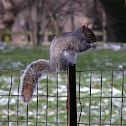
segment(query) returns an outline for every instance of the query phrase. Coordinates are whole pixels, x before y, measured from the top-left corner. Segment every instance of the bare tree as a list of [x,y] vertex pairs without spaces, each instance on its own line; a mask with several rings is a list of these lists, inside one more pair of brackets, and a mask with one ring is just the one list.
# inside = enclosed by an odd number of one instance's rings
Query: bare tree
[[[69,21],[71,26],[71,30],[73,30],[75,27],[75,17],[82,17],[85,15],[93,19],[94,24],[93,22],[94,26],[100,18],[98,18],[95,4],[94,0],[68,0],[21,0],[6,0],[6,2],[5,4],[5,0],[2,0],[2,3],[0,0],[0,6],[2,6],[4,11],[2,12],[4,13],[3,15],[8,14],[10,18],[2,18],[5,20],[2,20],[4,25],[3,26],[7,28],[12,28],[13,25],[13,29],[16,23],[21,28],[16,28],[16,30],[25,31],[29,31],[30,34],[27,34],[27,39],[30,43],[31,40],[33,43],[33,45],[40,45],[41,43],[41,38],[45,31],[50,31],[54,34],[56,34],[63,31],[64,26],[65,26],[69,18]],[[2,14],[1,13],[2,11],[0,13],[0,17]],[[22,25],[22,21],[24,22]],[[100,23],[102,22],[100,21],[99,21]],[[10,26],[7,25],[11,24],[10,25]],[[98,23],[97,26],[99,25]],[[0,23],[1,25],[1,21]]]

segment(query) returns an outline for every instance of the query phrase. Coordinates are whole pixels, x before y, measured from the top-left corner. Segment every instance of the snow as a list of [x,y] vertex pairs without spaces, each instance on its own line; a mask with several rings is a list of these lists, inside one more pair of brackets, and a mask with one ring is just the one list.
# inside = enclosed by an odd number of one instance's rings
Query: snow
[[11,62],[10,66],[11,64],[11,67],[15,68],[19,67],[23,67],[25,65],[19,61],[15,62]]
[[121,49],[121,45],[113,44],[108,43],[110,44],[108,44],[104,43],[103,48],[106,49],[114,49],[112,50],[117,51]]
[[[5,77],[3,74],[2,77],[0,79],[1,82],[6,82],[8,85],[6,85],[9,89],[11,81],[11,77]],[[4,86],[3,84],[2,86]],[[1,84],[2,84],[3,83],[1,83]]]
[[4,90],[0,90],[0,93],[1,95],[8,94],[9,91]]
[[6,69],[14,68],[23,67],[25,65],[20,61],[15,62],[17,61],[13,62],[15,61],[11,61],[11,59],[7,59],[3,61],[2,62],[0,66],[0,69],[2,69],[6,67]]
[[6,48],[7,44],[8,43],[2,42],[0,42],[0,50],[4,50]]
[[117,45],[111,45],[111,48],[116,51],[120,50],[121,48],[121,46]]
[[[113,91],[113,95],[120,94],[121,94],[121,91],[113,87],[112,89]],[[111,92],[111,89],[108,90]]]
[[[0,87],[2,87],[0,90],[0,95],[2,94],[7,95],[7,96],[0,96],[0,101],[0,105],[3,106],[8,104],[8,96],[9,91],[8,90],[10,87],[11,82],[11,78],[10,77],[6,77],[2,75],[0,78],[0,82],[4,81],[4,84]],[[93,72],[91,80],[92,85],[91,90],[92,97],[93,96],[97,96],[99,97],[101,92],[100,87],[95,86],[93,86],[97,84],[97,80],[99,84],[101,81],[100,75],[94,74]],[[113,110],[112,109],[113,112],[112,117],[113,115],[112,121],[118,120],[116,116],[120,112],[122,103],[122,98],[113,98],[112,100]],[[106,115],[110,116],[110,112],[111,98],[102,98],[101,102],[102,108],[102,113],[104,113]],[[63,85],[64,80],[62,76],[60,75],[58,75],[58,80],[60,80],[59,84],[58,85],[58,94],[61,96],[61,94],[66,96],[67,91],[67,87],[66,83],[64,84]],[[92,98],[91,101],[91,113],[93,113],[95,115],[99,115],[100,100],[99,99],[95,100],[95,98]],[[58,113],[64,113],[65,116],[65,112],[64,110],[66,106],[66,103],[67,97],[59,97],[58,98],[59,103],[62,102],[63,102],[61,107],[60,104],[59,104],[58,109],[59,109]],[[89,95],[90,91],[90,86],[88,85],[83,85],[85,86],[81,86],[80,89],[81,97]],[[43,103],[40,103],[39,106],[41,108],[41,112],[39,109],[39,114],[45,114],[46,112],[46,107],[47,109],[46,103],[47,101],[41,97]],[[18,94],[16,82],[17,77],[13,77],[13,83],[12,87],[11,94],[16,95]],[[110,97],[111,93],[111,88],[104,87],[104,85],[103,85],[102,96],[109,97]],[[118,96],[122,96],[122,90],[119,89],[121,88],[115,87],[113,86],[112,90],[113,92],[112,96],[116,95],[118,97]],[[49,104],[52,105],[56,106],[57,101],[57,97],[48,97]],[[122,73],[120,72],[118,73],[114,73],[114,81],[115,83],[116,79],[121,80],[121,87],[122,85]],[[17,105],[17,97],[12,97],[11,95],[10,99],[9,104],[15,106]],[[42,90],[43,86],[41,82],[39,85],[39,88],[41,89],[38,90],[39,94],[47,94],[46,89],[46,87],[44,91]],[[89,101],[84,99],[81,99],[82,107],[89,107]],[[57,109],[53,110],[49,105],[48,108],[48,115],[52,116],[56,114],[55,111]],[[53,75],[55,76],[49,76],[49,78],[47,78],[57,85],[57,75]],[[31,116],[33,116],[34,113],[36,113],[36,108],[29,107],[29,113],[27,113]],[[53,91],[52,89],[51,92],[49,88],[49,95],[53,95],[57,96],[57,88],[53,87]],[[101,78],[105,85],[106,83],[106,85],[110,83],[110,81],[107,77],[109,76]],[[90,82],[90,73],[89,75],[85,75],[83,76],[87,84],[88,83]],[[1,117],[3,118],[7,117],[8,113],[7,112],[7,108],[4,109],[0,111],[4,114],[6,115],[4,116]],[[10,116],[14,114],[16,110],[11,110],[11,108],[10,107],[9,114]],[[32,101],[35,105],[37,99],[35,96],[30,103],[31,107]],[[20,111],[22,116],[24,112],[22,112],[24,108],[23,106],[18,107],[20,108],[19,113]],[[83,109],[82,115],[87,115],[86,111],[89,111]],[[125,105],[124,103],[123,110],[124,115],[126,111],[126,109]],[[45,79],[48,77],[46,76],[42,76],[41,79]],[[22,106],[23,104],[21,100],[20,99],[19,101]],[[104,106],[108,106],[109,107],[104,109]],[[94,121],[98,119],[94,117]],[[78,107],[80,107],[80,105],[78,102]],[[34,93],[36,96],[36,91]],[[41,118],[41,116],[39,117],[38,115],[38,118]],[[46,83],[45,81],[44,86]],[[78,84],[77,87],[78,89]]]
[[[84,92],[90,92],[90,88],[86,87],[84,87],[79,89],[81,90],[79,91]],[[91,88],[91,93],[94,94],[101,92],[100,91],[100,89],[95,89]]]
[[[97,81],[101,81],[101,78],[96,77],[92,77],[91,80],[91,81],[96,82]],[[108,79],[106,78],[102,78],[102,81],[106,81]],[[88,82],[90,82],[90,78],[89,78],[85,80]]]
[[57,99],[61,101],[66,101],[68,99],[65,97],[61,97],[59,98]]
[[7,98],[3,97],[0,97],[0,105],[7,105],[8,103],[8,98],[6,97]]
[[90,90],[88,87],[82,87],[84,88],[81,87],[80,89],[81,91],[86,92]]
[[108,66],[113,66],[113,64],[108,62],[105,64]]
[[59,85],[58,88],[59,86],[58,91],[60,93],[66,91],[67,89],[66,85]]
[[123,68],[123,65],[119,64],[121,65],[118,65],[118,68],[121,69]]

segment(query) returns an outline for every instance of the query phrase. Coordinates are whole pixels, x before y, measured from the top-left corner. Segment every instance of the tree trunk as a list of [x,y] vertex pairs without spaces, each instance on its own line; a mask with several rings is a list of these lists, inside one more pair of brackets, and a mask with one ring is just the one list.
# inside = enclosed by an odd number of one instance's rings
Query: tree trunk
[[36,37],[37,41],[36,39],[37,43],[36,43],[38,47],[41,43],[41,38],[40,34],[41,28],[41,21],[40,8],[39,3],[40,5],[40,0],[35,1],[37,2],[36,5],[37,3],[36,9],[37,7],[37,28]]
[[75,29],[74,20],[74,16],[72,12],[71,15],[71,30],[73,31]]
[[106,15],[106,23],[107,37],[107,41],[113,41],[122,42],[126,42],[126,18],[125,14],[126,16],[126,11],[125,0],[100,0],[104,8]]

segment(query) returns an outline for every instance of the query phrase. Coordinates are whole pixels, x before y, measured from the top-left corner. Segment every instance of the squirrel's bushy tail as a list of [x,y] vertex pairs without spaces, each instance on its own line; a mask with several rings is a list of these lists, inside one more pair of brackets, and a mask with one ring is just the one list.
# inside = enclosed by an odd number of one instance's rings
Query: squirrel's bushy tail
[[22,90],[21,94],[23,98],[23,101],[28,103],[31,99],[33,94],[34,90],[35,87],[38,82],[38,78],[42,75],[45,75],[51,73],[50,64],[48,61],[42,60],[38,60],[38,61],[31,63],[26,69],[23,77],[22,84]]

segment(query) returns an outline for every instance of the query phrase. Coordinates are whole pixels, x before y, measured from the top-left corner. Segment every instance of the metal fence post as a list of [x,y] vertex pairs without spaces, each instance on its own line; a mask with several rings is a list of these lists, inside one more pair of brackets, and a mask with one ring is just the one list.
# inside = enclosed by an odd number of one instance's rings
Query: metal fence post
[[68,100],[67,98],[68,102],[67,103],[68,114],[69,126],[77,126],[77,114],[76,99],[76,72],[75,65],[69,65],[68,68],[68,92],[67,96]]

